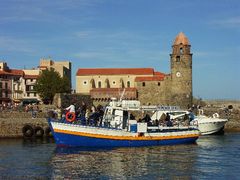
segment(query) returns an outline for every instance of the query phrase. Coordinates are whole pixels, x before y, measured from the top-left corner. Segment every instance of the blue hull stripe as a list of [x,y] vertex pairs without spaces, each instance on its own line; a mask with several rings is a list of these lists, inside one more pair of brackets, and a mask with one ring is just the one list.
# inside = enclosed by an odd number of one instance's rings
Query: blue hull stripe
[[168,145],[183,144],[194,143],[197,139],[198,137],[179,138],[175,139],[154,140],[120,140],[110,139],[98,138],[83,136],[68,134],[55,132],[54,135],[55,140],[57,145],[60,146],[82,147],[130,147],[151,146]]

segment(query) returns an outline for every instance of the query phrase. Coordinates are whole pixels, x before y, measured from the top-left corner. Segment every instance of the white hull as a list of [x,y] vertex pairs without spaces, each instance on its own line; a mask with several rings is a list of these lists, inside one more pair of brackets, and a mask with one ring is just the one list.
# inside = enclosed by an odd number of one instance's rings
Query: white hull
[[192,122],[193,124],[198,126],[198,128],[202,135],[208,135],[212,134],[217,133],[223,129],[224,127],[224,126],[228,120],[227,119],[213,118],[208,117],[204,116],[197,116],[199,117],[195,117],[197,118]]

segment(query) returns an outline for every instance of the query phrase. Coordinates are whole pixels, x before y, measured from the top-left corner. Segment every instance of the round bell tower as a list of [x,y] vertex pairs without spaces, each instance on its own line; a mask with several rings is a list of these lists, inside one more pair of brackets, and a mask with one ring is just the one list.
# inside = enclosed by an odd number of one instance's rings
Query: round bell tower
[[172,54],[170,54],[171,68],[171,87],[172,101],[174,105],[177,105],[186,108],[192,105],[192,58],[191,49],[190,51],[191,46],[188,39],[184,34],[183,32],[180,32],[176,37],[174,42],[172,46]]

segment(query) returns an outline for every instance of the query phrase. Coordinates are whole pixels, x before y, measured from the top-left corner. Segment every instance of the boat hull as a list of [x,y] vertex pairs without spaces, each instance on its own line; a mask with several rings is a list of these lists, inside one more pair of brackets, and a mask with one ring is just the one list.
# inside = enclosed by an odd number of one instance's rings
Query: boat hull
[[185,144],[194,143],[197,139],[199,135],[197,129],[187,133],[183,132],[175,133],[174,132],[168,133],[159,133],[159,135],[155,133],[153,136],[139,136],[138,133],[125,132],[120,130],[117,130],[94,127],[89,127],[78,125],[73,125],[57,123],[50,123],[53,133],[54,138],[57,146],[83,147],[130,147],[153,146],[166,145]]
[[197,139],[197,137],[182,138],[176,139],[155,140],[122,140],[110,139],[96,138],[84,136],[60,133],[54,133],[56,144],[59,146],[83,147],[132,147],[151,146],[168,145],[183,144],[187,144],[194,143]]
[[224,126],[226,122],[218,122],[214,123],[200,123],[198,126],[200,131],[202,135],[206,135],[215,134],[221,131],[223,131],[224,127]]
[[202,135],[205,135],[216,134],[220,132],[223,132],[224,127],[228,120],[226,119],[215,118],[211,118],[203,116],[201,116],[197,118],[192,122],[196,124],[197,124],[198,128]]

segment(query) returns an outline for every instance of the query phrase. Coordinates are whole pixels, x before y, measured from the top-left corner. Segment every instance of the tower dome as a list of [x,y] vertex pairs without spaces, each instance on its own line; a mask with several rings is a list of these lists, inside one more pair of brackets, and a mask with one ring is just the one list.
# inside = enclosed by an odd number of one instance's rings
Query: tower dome
[[173,45],[180,45],[181,44],[186,45],[190,45],[188,38],[187,38],[183,32],[180,32],[176,37]]

